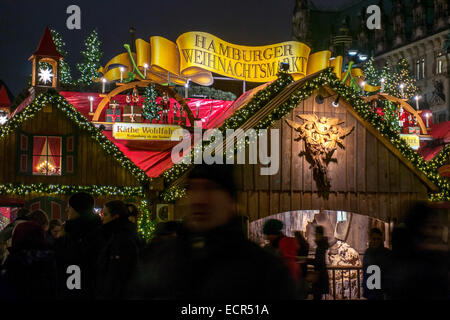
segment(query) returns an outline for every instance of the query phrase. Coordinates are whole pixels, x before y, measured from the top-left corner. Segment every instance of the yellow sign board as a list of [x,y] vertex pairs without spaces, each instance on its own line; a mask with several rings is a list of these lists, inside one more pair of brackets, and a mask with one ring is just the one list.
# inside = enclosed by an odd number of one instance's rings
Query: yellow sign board
[[405,140],[410,147],[414,150],[418,150],[420,147],[420,143],[419,136],[414,134],[400,134],[400,137]]
[[327,50],[311,54],[311,49],[306,44],[295,41],[289,41],[262,46],[245,46],[229,43],[209,33],[196,31],[183,33],[175,42],[159,36],[151,36],[148,42],[140,38],[136,40],[136,52],[119,54],[113,58],[103,67],[98,70],[104,78],[110,81],[121,79],[120,65],[131,72],[136,67],[143,72],[145,71],[145,79],[161,83],[168,81],[182,85],[188,80],[207,87],[213,83],[213,73],[236,79],[253,82],[267,82],[277,79],[280,63],[284,62],[289,64],[289,72],[295,80],[299,79],[328,67],[334,67],[336,73],[340,78],[341,72],[342,57],[330,61],[331,52]]
[[182,131],[174,135],[175,131],[183,128],[177,125],[156,124],[138,123],[114,123],[113,128],[113,138],[120,140],[143,140],[166,141],[180,141],[183,137]]

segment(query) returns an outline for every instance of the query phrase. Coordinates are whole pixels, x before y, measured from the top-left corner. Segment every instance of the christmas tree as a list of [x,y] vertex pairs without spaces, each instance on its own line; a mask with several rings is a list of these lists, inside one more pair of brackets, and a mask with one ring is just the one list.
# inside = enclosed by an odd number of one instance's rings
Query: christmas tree
[[[409,65],[406,59],[402,58],[399,61],[396,67],[396,71],[393,75],[392,80],[392,84],[391,89],[394,96],[406,99],[409,99],[416,95],[419,91],[416,85],[416,81],[409,69]],[[403,89],[400,87],[403,86]]]
[[370,58],[368,62],[363,65],[363,71],[365,76],[365,80],[369,85],[376,86],[380,85],[380,80],[381,78],[379,73],[374,64],[374,59]]
[[[71,74],[70,67],[64,58],[63,58],[60,63],[59,72],[59,80],[61,84],[65,84],[65,85],[73,83],[72,82],[72,78]],[[62,36],[55,30],[51,30],[52,38],[58,51],[62,56],[66,57],[67,53],[68,52],[64,50],[65,44],[63,40],[62,41]]]
[[[397,84],[394,80],[394,75],[390,66],[387,62],[380,72],[375,67],[373,58],[371,58],[363,67],[366,82],[372,85],[379,85],[383,87],[383,92],[393,96],[397,95],[396,88]],[[391,127],[398,132],[400,131],[399,116],[396,104],[389,101],[384,100],[380,100],[376,102],[376,107],[381,109],[383,116],[382,116],[385,121],[390,124]]]
[[102,56],[102,52],[100,51],[100,47],[101,43],[98,37],[98,34],[96,30],[93,31],[88,37],[85,42],[86,51],[81,52],[84,58],[83,62],[76,65],[81,74],[81,76],[78,82],[80,84],[89,85],[93,83],[93,79],[100,77],[97,71],[100,67],[100,60]]
[[161,109],[159,104],[156,101],[158,95],[158,91],[155,89],[155,85],[153,84],[148,86],[147,86],[144,93],[143,114],[146,119],[150,120],[150,121],[154,119],[158,120],[159,118]]

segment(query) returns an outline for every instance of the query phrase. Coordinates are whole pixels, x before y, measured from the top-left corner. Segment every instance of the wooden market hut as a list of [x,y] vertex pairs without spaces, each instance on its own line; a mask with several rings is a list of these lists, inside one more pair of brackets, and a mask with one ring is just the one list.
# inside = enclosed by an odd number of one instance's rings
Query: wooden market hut
[[[354,104],[359,97],[345,99],[345,87],[338,79],[327,80],[327,70],[292,83],[275,95],[270,100],[259,105],[258,110],[249,117],[238,127],[244,130],[257,127],[275,114],[279,115],[269,128],[279,128],[280,164],[278,173],[271,176],[260,175],[261,164],[237,165],[238,210],[252,221],[283,212],[302,210],[319,210],[344,211],[372,217],[387,222],[401,220],[406,209],[416,201],[427,201],[429,193],[438,192],[438,187],[420,170],[387,138],[372,124],[361,115]],[[305,149],[305,142],[295,140],[300,135],[285,120],[303,123],[297,115],[306,115],[330,118],[337,118],[346,122],[341,126],[354,127],[352,132],[344,138],[342,143],[345,149],[338,147],[333,156],[336,160],[327,165],[330,184],[326,197],[315,180],[312,167],[307,156],[301,154]],[[175,206],[175,218],[181,218],[184,211],[180,204]],[[171,187],[183,184],[186,174],[171,183]],[[294,104],[296,96],[307,95]],[[251,99],[241,109],[252,103]],[[332,105],[338,101],[338,108]]]
[[0,206],[7,206],[15,200],[21,200],[26,207],[33,209],[43,208],[51,218],[65,218],[65,206],[69,195],[79,191],[88,191],[96,197],[96,206],[101,207],[104,202],[111,199],[120,199],[128,201],[137,201],[146,197],[144,189],[149,189],[149,180],[143,171],[132,162],[92,124],[59,94],[52,89],[38,96],[29,104],[21,107],[4,127],[0,127],[0,161],[2,165],[0,169]]

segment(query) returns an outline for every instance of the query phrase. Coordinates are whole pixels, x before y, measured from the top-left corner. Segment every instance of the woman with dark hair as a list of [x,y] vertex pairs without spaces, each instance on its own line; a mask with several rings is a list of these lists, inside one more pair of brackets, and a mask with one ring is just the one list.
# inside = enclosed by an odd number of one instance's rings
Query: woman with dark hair
[[41,226],[44,230],[45,231],[47,231],[49,227],[49,220],[47,215],[43,210],[39,209],[32,212],[28,215],[28,219],[31,221],[33,221]]
[[137,237],[135,225],[129,221],[129,211],[125,203],[119,200],[106,202],[103,209],[103,236],[106,244],[99,256],[97,267],[97,280],[96,297],[99,299],[125,299],[131,277],[132,272],[137,264],[138,254]]

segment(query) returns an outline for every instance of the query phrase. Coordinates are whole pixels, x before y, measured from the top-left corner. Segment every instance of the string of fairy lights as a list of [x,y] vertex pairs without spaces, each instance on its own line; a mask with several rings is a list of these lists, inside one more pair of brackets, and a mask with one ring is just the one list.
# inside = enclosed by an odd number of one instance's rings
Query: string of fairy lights
[[[271,113],[255,126],[255,129],[264,129],[270,127],[275,121],[279,120],[296,107],[301,101],[305,100],[316,90],[325,85],[330,86],[340,95],[342,99],[347,101],[363,119],[367,121],[380,132],[380,134],[388,139],[402,154],[406,158],[431,181],[440,189],[440,192],[428,194],[431,201],[450,201],[450,182],[438,174],[437,170],[444,162],[448,158],[449,150],[447,147],[436,160],[429,163],[425,160],[407,144],[391,126],[390,123],[386,122],[381,116],[376,113],[372,112],[370,106],[360,97],[360,93],[342,83],[336,76],[331,68],[323,71],[317,76],[310,80],[305,82],[303,86],[291,95],[289,99],[281,105],[274,109]],[[271,99],[285,88],[293,81],[290,75],[284,73],[280,73],[279,78],[264,90],[260,91],[246,106],[227,119],[221,129],[225,128],[236,129],[251,117]],[[163,174],[166,185],[170,185],[170,183],[179,178],[191,166],[184,163],[178,163]],[[201,148],[192,148],[190,157],[194,157],[196,152],[201,152],[208,144],[213,142],[204,141]],[[184,193],[180,192],[172,192],[171,201],[175,200],[174,194],[180,196]]]
[[106,195],[111,196],[136,197],[143,198],[145,194],[142,187],[115,186],[93,185],[86,185],[88,186],[79,185],[43,184],[45,183],[31,184],[7,183],[0,185],[0,195],[14,194],[20,196],[29,195],[34,193],[39,194],[70,195],[80,192],[86,192],[91,194],[94,196],[102,196]]

